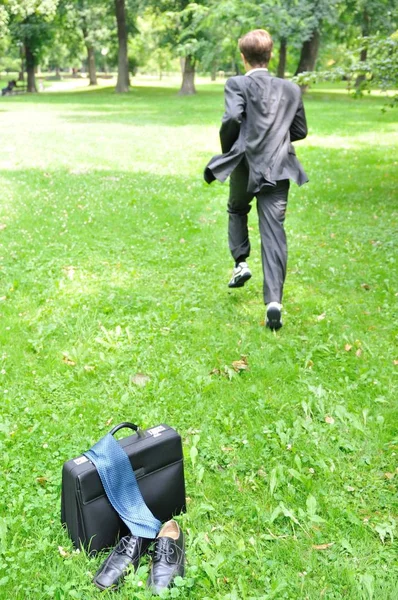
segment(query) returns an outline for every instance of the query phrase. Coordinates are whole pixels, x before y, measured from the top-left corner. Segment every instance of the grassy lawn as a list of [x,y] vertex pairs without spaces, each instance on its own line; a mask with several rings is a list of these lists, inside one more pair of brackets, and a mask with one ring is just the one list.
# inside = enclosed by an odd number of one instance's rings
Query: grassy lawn
[[[284,302],[284,328],[275,335],[265,329],[259,240],[254,210],[251,214],[253,278],[245,288],[233,291],[226,288],[232,266],[226,242],[226,185],[203,183],[201,169],[218,148],[218,129],[223,106],[222,85],[201,85],[197,97],[178,98],[175,88],[140,86],[121,98],[110,90],[2,98],[0,105],[2,148],[0,155],[0,451],[0,600],[93,599],[99,596],[90,579],[102,560],[75,552],[59,521],[62,462],[81,454],[118,422],[130,419],[145,428],[165,422],[180,431],[184,442],[188,513],[178,519],[187,536],[187,578],[168,597],[199,600],[296,599],[392,600],[398,597],[397,530],[397,371],[397,253],[396,116],[393,110],[382,113],[383,98],[366,97],[361,101],[317,88],[305,98],[310,136],[295,146],[311,181],[300,189],[292,185],[286,225],[290,255]],[[144,599],[151,597],[145,589],[146,562],[116,594],[104,593],[103,598]],[[237,374],[231,365],[245,355],[249,368]]]

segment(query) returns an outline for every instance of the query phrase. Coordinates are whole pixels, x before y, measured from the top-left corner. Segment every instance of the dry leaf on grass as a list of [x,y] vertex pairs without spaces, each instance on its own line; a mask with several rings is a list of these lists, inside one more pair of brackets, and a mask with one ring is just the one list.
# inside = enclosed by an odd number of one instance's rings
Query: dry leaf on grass
[[335,422],[334,418],[332,416],[326,415],[325,418],[325,422],[329,424],[334,424]]
[[334,544],[334,542],[330,542],[332,543],[328,543],[316,545],[312,545],[312,549],[317,550],[325,550],[333,546]]
[[317,316],[316,320],[319,321],[323,321],[321,320],[325,319],[326,315],[326,313],[324,313],[320,314],[319,316]]
[[353,346],[347,343],[344,347],[345,351],[347,352],[351,351],[352,347]]
[[370,290],[370,288],[369,284],[365,283],[363,283],[362,282],[361,287],[366,290]]
[[85,371],[90,372],[91,372],[95,370],[95,366],[87,365],[85,365],[84,368]]
[[213,368],[210,372],[209,374],[212,375],[221,375],[222,373],[220,369],[218,368]]
[[233,369],[226,365],[221,369],[216,367],[212,369],[209,374],[224,377],[230,380],[234,377],[237,371]]
[[138,373],[131,378],[131,382],[139,387],[145,387],[148,383],[150,381],[150,377],[142,373]]
[[221,449],[223,452],[229,452],[233,451],[233,448],[232,447],[222,446]]
[[64,363],[70,366],[75,366],[76,364],[76,362],[71,359],[70,359],[68,355],[64,353],[63,358],[64,359],[62,359]]
[[112,417],[108,419],[105,424],[107,425],[105,426],[108,426],[112,423],[113,419],[113,417]]
[[0,230],[4,230],[7,226],[6,224],[2,223],[0,223]]
[[385,478],[389,480],[391,480],[395,477],[395,473],[388,472],[387,471],[384,475]]
[[247,357],[243,355],[241,355],[241,359],[236,361],[233,361],[232,364],[233,369],[237,372],[238,372],[249,369],[248,368]]
[[359,348],[356,352],[356,357],[357,357],[359,358],[362,354],[362,349]]

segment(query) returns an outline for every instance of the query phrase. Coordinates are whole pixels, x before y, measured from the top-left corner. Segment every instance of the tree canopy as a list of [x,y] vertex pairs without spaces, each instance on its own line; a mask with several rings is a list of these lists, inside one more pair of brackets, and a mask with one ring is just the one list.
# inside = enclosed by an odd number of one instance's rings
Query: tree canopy
[[[355,60],[362,63],[356,82],[358,87],[371,79],[375,83],[392,79],[379,73],[389,73],[393,67],[390,54],[394,52],[394,33],[396,29],[397,0],[199,0],[192,2],[185,0],[46,0],[0,0],[0,63],[11,68],[20,55],[28,76],[28,91],[36,91],[35,70],[42,63],[59,72],[62,67],[84,65],[90,86],[97,83],[97,65],[103,70],[118,68],[117,92],[129,91],[130,75],[137,70],[155,70],[161,77],[166,69],[182,66],[181,94],[195,94],[195,72],[208,73],[214,78],[219,71],[229,74],[239,73],[241,66],[237,43],[240,36],[251,29],[264,28],[269,30],[275,42],[271,69],[280,77],[324,71],[331,65],[342,67],[355,62],[351,57],[356,53]],[[383,46],[382,63],[375,61],[376,41]]]

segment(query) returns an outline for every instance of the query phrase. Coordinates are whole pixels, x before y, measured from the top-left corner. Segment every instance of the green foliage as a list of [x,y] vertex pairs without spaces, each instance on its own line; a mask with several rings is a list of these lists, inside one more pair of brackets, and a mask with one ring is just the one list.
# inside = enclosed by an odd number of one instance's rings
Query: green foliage
[[[396,23],[397,15],[396,11],[397,5],[396,0],[346,0],[340,3],[340,17],[346,26],[348,24],[355,27],[357,32],[360,30],[364,36],[383,34],[391,34],[396,27]],[[347,32],[345,27],[341,34],[347,38]]]
[[[360,38],[358,47],[345,53],[343,58],[345,63],[341,66],[337,64],[328,70],[301,74],[294,79],[298,84],[306,86],[319,81],[335,81],[346,80],[350,90],[359,76],[363,78],[360,85],[355,90],[355,95],[361,95],[365,92],[375,88],[385,91],[395,91],[398,87],[398,37],[396,33],[388,38],[377,36]],[[366,60],[358,60],[360,53],[366,48]],[[394,96],[394,102],[398,101]]]
[[115,22],[115,18],[110,6],[101,0],[76,0],[73,2],[66,0],[65,9],[65,22],[62,28],[67,30],[68,36],[73,35],[73,31],[77,29],[78,33],[83,37],[84,44],[99,50],[110,45],[110,38],[114,36],[116,27]]
[[264,16],[269,14],[270,26],[276,38],[284,38],[294,45],[300,45],[311,37],[314,31],[320,29],[324,28],[326,24],[331,25],[336,25],[338,18],[338,9],[341,4],[341,0],[279,0],[279,2],[269,2],[264,4]]
[[4,5],[0,5],[0,40],[3,39],[6,34],[7,34],[8,28],[7,29],[8,24],[9,16],[5,6]]
[[46,47],[50,44],[54,37],[55,31],[51,24],[55,17],[59,0],[8,0],[6,7],[8,14],[8,24],[10,33],[13,40],[29,49],[29,61],[32,62],[31,67],[37,65],[43,57]]
[[165,13],[156,14],[151,8],[147,8],[142,15],[137,17],[137,28],[138,32],[129,42],[129,55],[134,58],[141,71],[157,72],[160,76],[171,67],[172,57],[172,47],[169,37],[169,16]]

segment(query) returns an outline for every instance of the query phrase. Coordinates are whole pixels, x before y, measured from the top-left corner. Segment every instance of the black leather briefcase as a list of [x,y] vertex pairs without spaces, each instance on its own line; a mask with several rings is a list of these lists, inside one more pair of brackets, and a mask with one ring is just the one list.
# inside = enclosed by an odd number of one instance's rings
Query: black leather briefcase
[[[134,435],[120,439],[119,443],[128,456],[135,473],[140,490],[147,505],[152,512],[160,521],[164,522],[185,511],[185,491],[182,444],[180,435],[172,428],[164,424],[143,431],[131,423],[122,423],[111,430],[111,434],[125,427],[134,428]],[[109,502],[94,464],[84,456],[80,456],[63,464],[62,479],[61,520],[65,526],[76,548],[81,547],[91,553],[114,546],[118,538],[129,533],[127,528]]]

